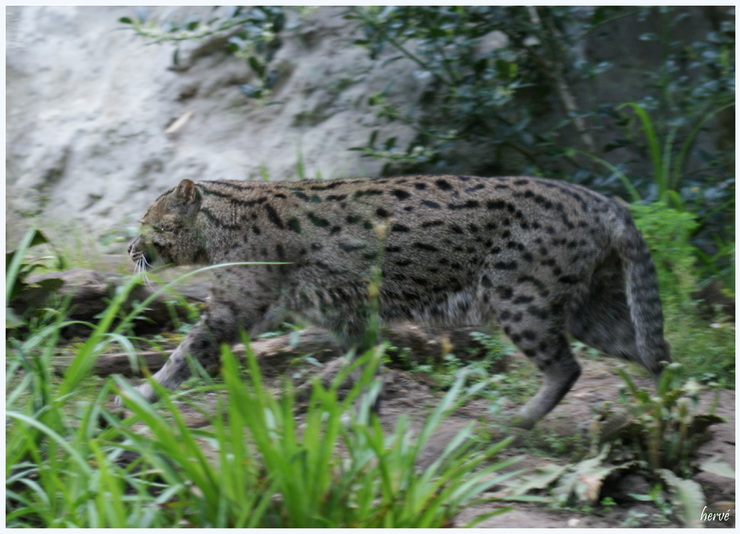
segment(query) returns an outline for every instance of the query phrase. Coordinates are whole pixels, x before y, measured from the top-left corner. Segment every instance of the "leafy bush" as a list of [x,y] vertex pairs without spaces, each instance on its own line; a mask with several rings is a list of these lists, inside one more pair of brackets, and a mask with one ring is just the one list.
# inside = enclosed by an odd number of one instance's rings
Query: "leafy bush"
[[659,285],[664,306],[675,311],[691,311],[694,307],[691,295],[696,289],[695,248],[690,242],[690,237],[699,224],[693,214],[671,208],[661,201],[650,204],[635,203],[631,206],[635,222],[648,244],[658,273]]
[[690,477],[698,471],[695,454],[698,448],[706,439],[706,430],[710,425],[724,422],[724,419],[712,413],[697,413],[700,391],[707,389],[692,379],[680,380],[680,365],[673,363],[666,368],[657,383],[655,392],[638,388],[624,370],[618,370],[626,385],[622,392],[622,403],[629,411],[629,421],[618,431],[618,436],[610,435],[607,439],[616,445],[613,455],[621,458],[632,457],[653,471],[668,469],[683,477]]
[[[519,172],[537,172],[541,157],[552,156],[559,131],[570,121],[566,121],[549,130],[532,127],[533,119],[544,112],[543,100],[535,98],[533,105],[522,106],[517,104],[523,93],[543,97],[549,86],[561,78],[565,65],[560,61],[555,62],[529,41],[540,35],[538,14],[568,17],[577,25],[583,12],[572,8],[547,9],[516,7],[508,8],[484,6],[450,7],[350,7],[344,17],[355,22],[360,36],[355,43],[368,49],[371,58],[378,60],[383,52],[389,49],[399,54],[385,63],[402,58],[412,60],[418,68],[412,73],[416,78],[430,81],[426,104],[434,109],[434,114],[405,113],[401,111],[409,102],[389,102],[384,94],[375,95],[369,102],[377,107],[379,117],[404,123],[414,128],[419,136],[409,147],[396,146],[394,138],[386,139],[377,147],[378,131],[372,132],[368,145],[360,149],[367,155],[404,163],[405,168],[422,165],[441,170],[457,163],[447,159],[451,149],[463,142],[495,147],[497,159],[506,154],[518,153]],[[572,107],[575,101],[569,87],[561,84],[563,99]],[[558,40],[556,54],[565,43]]]
[[733,387],[735,370],[734,325],[722,317],[709,324],[705,318],[701,317],[693,294],[697,288],[700,276],[696,264],[696,248],[690,241],[690,236],[698,225],[695,215],[689,212],[667,207],[662,201],[647,205],[639,203],[631,205],[635,221],[649,245],[656,266],[667,327],[667,334],[674,358],[683,364],[687,374],[701,378],[705,382],[720,381],[727,387]]

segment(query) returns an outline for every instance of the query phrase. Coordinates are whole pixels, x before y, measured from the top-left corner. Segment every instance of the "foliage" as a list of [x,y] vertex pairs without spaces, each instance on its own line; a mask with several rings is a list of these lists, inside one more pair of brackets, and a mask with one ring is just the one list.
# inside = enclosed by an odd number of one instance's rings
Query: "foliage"
[[[195,526],[298,528],[303,527],[386,527],[444,526],[464,503],[505,477],[489,477],[511,461],[485,466],[483,462],[502,447],[503,443],[475,453],[470,427],[458,434],[439,460],[420,473],[415,466],[418,455],[439,424],[461,400],[463,379],[447,394],[416,436],[411,433],[408,421],[402,418],[387,436],[371,413],[372,397],[361,399],[353,418],[343,423],[344,416],[368,387],[383,350],[374,349],[342,373],[327,390],[316,382],[302,425],[295,422],[294,399],[291,389],[279,400],[265,388],[254,358],[249,354],[247,374],[242,380],[233,355],[224,350],[224,380],[230,403],[213,419],[214,431],[200,431],[198,436],[216,446],[218,456],[213,463],[205,459],[179,417],[176,405],[164,398],[169,411],[173,412],[177,425],[169,425],[145,402],[130,393],[129,407],[157,431],[154,439],[145,441],[136,433],[126,431],[137,451],[147,451],[143,460],[158,465],[167,486],[182,489],[171,497],[177,501],[177,517],[169,518]],[[336,397],[339,384],[355,366],[365,364],[362,378],[342,401]],[[338,455],[340,446],[348,451],[344,457]],[[254,447],[246,446],[247,436]]]
[[[696,290],[700,276],[695,263],[696,249],[689,238],[699,224],[692,213],[668,207],[662,201],[647,205],[639,203],[631,205],[635,222],[647,241],[656,267],[669,340],[671,344],[674,359],[683,363],[688,374],[699,377],[704,382],[720,381],[726,387],[734,387],[735,363],[734,322],[722,316],[710,324],[699,313],[693,294]],[[734,276],[734,261],[731,270]]]
[[50,263],[57,268],[64,268],[65,262],[61,255],[47,255],[31,259],[27,256],[30,249],[37,246],[50,244],[48,238],[37,228],[33,227],[28,230],[15,250],[6,252],[6,327],[16,328],[21,322],[19,317],[10,307],[15,299],[29,293],[36,288],[41,288],[46,291],[51,291],[61,286],[61,281],[57,279],[50,279],[34,283],[30,283],[27,278],[36,270],[47,268]]
[[[501,400],[500,393],[507,393],[521,394],[522,390],[529,387],[529,384],[523,385],[517,372],[510,367],[508,360],[517,350],[501,333],[490,334],[479,332],[470,332],[470,338],[486,350],[482,358],[477,347],[468,349],[468,354],[456,354],[452,352],[452,347],[443,340],[441,346],[444,353],[442,357],[419,362],[408,356],[407,349],[394,356],[394,360],[413,372],[426,375],[430,379],[433,386],[439,389],[447,389],[454,383],[461,372],[466,374],[470,382],[486,382],[491,384],[491,392],[495,392],[496,399]],[[492,374],[497,370],[503,369],[507,371],[500,374]]]
[[[514,487],[513,496],[522,495],[534,490],[550,489],[554,502],[562,506],[590,506],[608,499],[615,500],[608,492],[615,481],[630,473],[639,473],[652,482],[654,490],[650,495],[631,495],[631,499],[652,501],[660,504],[664,511],[677,514],[686,525],[696,525],[705,500],[701,487],[689,478],[702,469],[734,479],[734,471],[724,462],[697,464],[696,451],[706,438],[707,427],[725,420],[712,413],[698,413],[698,394],[702,388],[694,380],[680,381],[678,364],[672,364],[665,369],[658,382],[655,393],[636,387],[629,375],[622,370],[618,371],[624,380],[626,387],[621,400],[623,411],[615,410],[613,406],[603,406],[591,428],[594,440],[591,457],[570,465],[544,465],[535,470]],[[663,488],[669,492],[664,495]]]
[[565,122],[548,131],[532,129],[532,119],[543,110],[542,106],[515,106],[521,93],[542,93],[542,88],[562,75],[561,61],[554,62],[528,40],[539,26],[538,11],[570,16],[574,22],[581,20],[580,12],[571,8],[555,8],[543,11],[539,8],[478,6],[454,7],[385,6],[381,7],[354,7],[347,10],[345,17],[357,23],[357,32],[363,35],[354,42],[368,49],[371,59],[379,60],[387,48],[399,54],[386,60],[384,64],[404,58],[417,64],[412,76],[429,84],[429,99],[434,105],[434,113],[431,117],[403,112],[404,102],[390,102],[386,94],[372,96],[370,104],[378,107],[378,117],[410,125],[419,134],[410,147],[397,146],[394,138],[387,139],[378,147],[378,130],[372,132],[368,145],[360,148],[365,154],[416,165],[428,162],[442,170],[449,165],[444,153],[464,140],[470,143],[484,142],[502,154],[504,149],[518,153],[530,170],[536,169],[540,156],[551,154],[559,131]]
[[[144,400],[124,380],[116,380],[133,415],[122,421],[103,407],[113,385],[109,380],[91,402],[80,402],[86,391],[78,387],[65,396],[45,379],[49,397],[32,411],[20,401],[29,385],[27,379],[16,387],[9,398],[8,415],[11,426],[8,454],[7,524],[11,526],[62,527],[341,527],[448,527],[454,515],[489,488],[516,473],[496,474],[514,460],[488,463],[508,442],[481,448],[473,438],[471,424],[457,434],[434,463],[420,470],[417,466],[420,452],[445,418],[474,391],[464,391],[462,375],[416,433],[404,416],[388,434],[371,414],[372,398],[362,399],[349,423],[343,418],[372,382],[372,375],[383,353],[378,348],[345,369],[344,379],[355,366],[364,365],[363,377],[342,401],[337,397],[339,378],[327,389],[315,383],[303,424],[295,422],[295,400],[290,390],[279,400],[264,386],[254,357],[249,355],[246,375],[242,378],[234,357],[224,349],[224,386],[203,386],[202,391],[226,390],[229,406],[220,405],[210,428],[188,429],[173,394],[160,390],[167,417]],[[139,457],[126,467],[120,461],[123,450]],[[137,421],[148,425],[147,434],[136,429]],[[38,417],[44,411],[56,414],[54,419]],[[502,507],[477,520],[506,511]]]
[[658,273],[658,280],[661,291],[661,298],[667,308],[673,307],[686,312],[692,304],[691,293],[696,290],[696,280],[694,247],[690,242],[690,236],[698,225],[694,214],[668,207],[663,201],[650,204],[635,203],[631,207],[636,224],[647,242]]
[[607,438],[618,447],[615,456],[634,458],[654,471],[668,469],[683,477],[692,476],[697,470],[694,456],[699,446],[706,438],[706,430],[711,425],[725,421],[712,413],[697,413],[700,392],[703,388],[693,379],[682,381],[679,372],[681,368],[680,364],[672,363],[661,374],[654,393],[637,387],[627,373],[622,368],[617,371],[625,382],[626,388],[621,394],[621,402],[629,412],[628,422],[620,429],[618,435],[613,434]]
[[[432,464],[418,469],[419,454],[447,416],[486,383],[465,389],[463,372],[416,432],[408,419],[401,416],[391,433],[382,429],[371,408],[379,386],[372,376],[383,355],[383,347],[376,348],[346,367],[328,388],[315,383],[302,425],[295,421],[296,402],[291,389],[279,400],[264,386],[254,357],[249,354],[247,372],[243,377],[230,350],[223,349],[223,385],[203,385],[199,391],[228,394],[228,406],[221,402],[209,428],[187,428],[175,395],[155,384],[168,417],[163,415],[120,378],[94,383],[87,380],[92,363],[111,341],[132,349],[121,333],[126,327],[123,323],[110,330],[130,290],[141,281],[137,275],[118,293],[60,380],[49,374],[59,335],[68,322],[59,321],[32,335],[7,356],[6,525],[13,527],[250,527],[338,527],[448,527],[455,515],[494,485],[516,473],[497,474],[514,461],[489,462],[509,441],[482,447],[474,437],[472,423],[461,430]],[[117,384],[132,415],[122,420],[105,406]],[[344,378],[361,366],[361,377],[343,400],[336,394]],[[127,315],[130,321],[149,303],[148,299]],[[476,520],[505,511],[503,506]],[[344,420],[357,403],[356,414],[348,421]],[[138,457],[127,465],[124,457]],[[191,407],[205,412],[202,404]]]
[[[267,98],[278,79],[278,71],[269,67],[270,62],[282,44],[279,35],[285,26],[286,18],[282,7],[260,6],[251,7],[231,6],[227,8],[211,7],[211,16],[206,20],[201,19],[198,15],[192,14],[181,21],[168,21],[160,23],[154,20],[147,20],[147,8],[138,8],[136,18],[124,17],[118,21],[129,26],[136,34],[149,40],[153,43],[193,41],[205,40],[220,46],[238,58],[245,60],[249,68],[257,77],[256,83],[244,83],[239,86],[242,93],[249,98]],[[173,67],[177,70],[187,69],[192,65],[182,64],[179,46],[173,53]]]

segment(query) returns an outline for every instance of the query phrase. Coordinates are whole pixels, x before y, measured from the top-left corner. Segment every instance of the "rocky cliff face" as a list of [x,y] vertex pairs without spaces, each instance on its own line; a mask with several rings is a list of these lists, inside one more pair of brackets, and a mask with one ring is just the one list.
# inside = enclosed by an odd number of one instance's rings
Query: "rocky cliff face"
[[[288,32],[273,62],[281,75],[271,99],[280,103],[266,106],[241,94],[237,85],[251,81],[247,64],[215,47],[193,53],[200,44],[186,44],[181,51],[192,66],[182,73],[170,70],[173,45],[151,45],[118,23],[119,17],[134,16],[134,7],[10,7],[7,11],[7,213],[9,245],[35,216],[53,235],[74,222],[98,234],[131,223],[158,194],[184,179],[260,179],[263,171],[273,180],[295,179],[300,160],[307,176],[329,177],[375,175],[380,171],[380,161],[365,159],[346,148],[363,144],[378,121],[366,103],[369,96],[395,79],[394,92],[420,93],[422,84],[405,75],[412,66],[400,60],[376,73],[365,51],[351,44],[353,36],[339,8],[321,8],[305,16],[292,15],[296,31]],[[180,18],[195,11],[206,12],[212,8],[159,8],[150,9],[152,19]],[[401,126],[393,126],[400,142],[409,141],[413,134]],[[174,133],[166,131],[180,118],[187,119]]]

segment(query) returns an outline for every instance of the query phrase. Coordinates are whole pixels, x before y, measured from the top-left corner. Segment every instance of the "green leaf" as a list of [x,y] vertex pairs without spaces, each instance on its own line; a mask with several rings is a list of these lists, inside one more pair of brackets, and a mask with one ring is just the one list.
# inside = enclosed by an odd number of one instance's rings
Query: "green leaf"
[[592,504],[598,502],[603,482],[613,472],[632,467],[630,464],[614,465],[606,462],[610,448],[608,446],[603,448],[599,455],[572,465],[570,472],[563,476],[554,491],[559,503],[568,503],[573,497],[578,504]]
[[258,60],[255,56],[251,56],[247,59],[250,66],[261,79],[265,73],[265,67],[263,63]]
[[262,92],[261,88],[255,86],[250,84],[240,84],[239,88],[242,94],[249,98],[259,98]]
[[21,317],[17,315],[13,308],[6,307],[6,329],[10,329],[19,328],[26,324]]
[[569,469],[569,466],[561,466],[554,464],[547,464],[536,468],[533,473],[521,479],[516,481],[516,485],[509,495],[514,496],[521,496],[533,490],[545,490],[551,485]]
[[699,468],[703,471],[727,478],[735,479],[736,477],[734,469],[725,461],[723,460],[721,455],[718,454],[700,464]]
[[679,515],[686,526],[693,527],[698,527],[702,526],[701,517],[702,510],[706,504],[704,493],[700,485],[694,481],[680,478],[671,471],[666,469],[660,469],[658,472],[666,483],[672,503],[679,508]]
[[17,289],[17,285],[22,283],[19,273],[23,264],[23,258],[28,249],[37,245],[49,242],[42,232],[33,226],[26,233],[19,244],[17,249],[9,256],[6,253],[6,306],[10,301],[11,297]]

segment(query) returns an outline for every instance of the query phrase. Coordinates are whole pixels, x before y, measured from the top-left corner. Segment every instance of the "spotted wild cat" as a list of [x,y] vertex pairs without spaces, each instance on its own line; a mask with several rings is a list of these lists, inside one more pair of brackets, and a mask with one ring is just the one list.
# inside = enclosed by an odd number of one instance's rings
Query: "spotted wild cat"
[[[233,266],[216,269],[208,303],[201,319],[154,378],[168,388],[176,387],[191,374],[184,356],[189,353],[208,369],[218,364],[220,343],[235,343],[241,329],[254,334],[271,327],[289,313],[334,332],[346,347],[359,344],[366,324],[369,271],[375,265],[382,271],[378,313],[385,324],[406,319],[425,324],[489,325],[497,321],[509,337],[542,371],[545,383],[520,412],[515,423],[529,428],[556,406],[577,379],[581,369],[569,350],[568,334],[604,352],[640,363],[656,377],[670,357],[663,333],[663,320],[654,266],[647,247],[625,206],[585,188],[559,181],[529,177],[405,176],[393,178],[287,182],[184,181],[159,197],[144,215],[142,232],[129,247],[131,258],[140,266],[156,263],[206,265],[245,261],[288,262],[282,265]],[[149,399],[155,399],[151,387],[145,383],[138,390]]]

